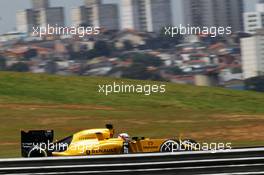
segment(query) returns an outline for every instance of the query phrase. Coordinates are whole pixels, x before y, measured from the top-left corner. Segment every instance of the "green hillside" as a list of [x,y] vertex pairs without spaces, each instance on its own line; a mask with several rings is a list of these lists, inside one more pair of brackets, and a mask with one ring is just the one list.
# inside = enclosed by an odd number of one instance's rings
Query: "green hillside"
[[162,137],[176,137],[180,135],[200,141],[213,142],[232,142],[232,146],[247,146],[264,145],[264,129],[263,125],[264,121],[264,94],[244,91],[236,91],[217,88],[199,87],[166,83],[166,92],[162,94],[154,94],[147,96],[140,94],[111,94],[107,96],[98,92],[98,85],[107,84],[112,84],[113,82],[131,84],[162,84],[160,82],[125,80],[98,77],[56,76],[41,74],[19,73],[1,72],[0,77],[0,157],[15,157],[20,156],[20,151],[19,146],[21,129],[54,129],[56,138],[60,138],[82,129],[94,127],[102,127],[106,123],[114,123],[117,132],[127,132],[133,136]]

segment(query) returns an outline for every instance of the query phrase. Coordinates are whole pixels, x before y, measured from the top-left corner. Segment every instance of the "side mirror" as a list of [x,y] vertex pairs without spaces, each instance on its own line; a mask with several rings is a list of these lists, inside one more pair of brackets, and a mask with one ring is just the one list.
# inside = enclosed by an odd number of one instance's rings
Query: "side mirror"
[[112,124],[106,124],[106,128],[109,129],[110,133],[110,138],[113,138],[114,134],[114,129]]

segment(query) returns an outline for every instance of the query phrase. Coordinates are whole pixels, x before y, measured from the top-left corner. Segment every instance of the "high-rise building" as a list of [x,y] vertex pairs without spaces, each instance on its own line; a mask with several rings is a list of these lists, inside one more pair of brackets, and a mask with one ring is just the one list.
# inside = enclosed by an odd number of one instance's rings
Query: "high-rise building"
[[258,4],[256,6],[256,11],[254,12],[248,12],[244,13],[244,27],[246,32],[251,33],[255,33],[257,29],[264,28],[264,0],[260,0]]
[[264,0],[259,0],[257,4],[256,5],[256,11],[259,12],[264,12]]
[[77,26],[83,24],[95,27],[98,27],[103,28],[109,30],[118,30],[119,28],[118,8],[117,5],[113,4],[103,4],[99,1],[93,0],[86,0],[85,2],[85,6],[82,6],[72,9],[72,21],[74,26]]
[[85,6],[78,6],[80,7],[73,8],[71,12],[71,16],[72,24],[75,26],[83,25],[87,25],[93,23],[89,20],[91,19],[91,15],[88,11],[87,7]]
[[20,32],[28,33],[32,33],[33,29],[33,27],[47,26],[48,24],[51,26],[64,26],[64,20],[65,22],[64,15],[64,11],[63,7],[49,7],[49,0],[32,0],[32,4],[33,8],[32,9],[28,9],[21,11],[17,12],[17,30]]
[[33,27],[34,25],[35,27],[35,12],[31,9],[25,9],[27,10],[23,10],[16,13],[17,25],[17,30],[21,32],[28,33],[32,31]]
[[184,19],[185,25],[198,26],[202,27],[204,26],[209,27],[213,26],[220,27],[232,27],[232,31],[242,31],[243,29],[243,11],[244,5],[242,0],[182,0],[184,12],[183,17],[184,15]]
[[49,0],[31,0],[32,6],[33,9],[48,8],[49,8]]
[[150,11],[147,11],[147,5],[149,5],[146,0],[127,0],[125,1],[121,1],[120,4],[120,16],[121,26],[121,30],[130,29],[132,29],[138,31],[148,31],[150,27],[151,16]]
[[257,76],[264,75],[264,56],[263,52],[264,48],[264,29],[259,29],[254,36],[247,38],[245,38],[241,39],[241,45],[242,61],[243,75],[244,79],[245,79]]
[[38,11],[39,16],[36,19],[38,25],[41,26],[47,26],[49,24],[51,26],[62,26],[62,28],[65,24],[64,23],[64,11],[63,7],[52,7],[48,8],[43,8]]
[[121,30],[128,29],[132,29],[137,31],[158,32],[164,27],[170,25],[172,25],[172,20],[171,1],[169,0],[127,0],[125,1],[121,1],[120,4],[120,12]]
[[[151,14],[151,26],[150,31],[156,32],[160,32],[162,28],[163,28],[166,26],[170,26],[173,24],[172,19],[172,5],[171,0],[150,0],[150,10],[149,10]],[[147,12],[149,11],[147,10],[146,10]],[[147,7],[148,9],[148,6]]]
[[102,4],[94,8],[93,12],[94,16],[98,15],[98,17],[97,18],[93,18],[93,20],[92,20],[94,25],[109,30],[118,30],[119,28],[119,21],[118,6],[114,4]]

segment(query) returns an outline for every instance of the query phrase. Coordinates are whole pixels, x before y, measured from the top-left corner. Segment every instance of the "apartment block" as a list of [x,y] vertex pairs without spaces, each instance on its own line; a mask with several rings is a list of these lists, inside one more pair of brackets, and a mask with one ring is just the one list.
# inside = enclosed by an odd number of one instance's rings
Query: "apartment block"
[[40,9],[37,11],[39,15],[36,19],[39,26],[47,26],[49,24],[51,26],[63,26],[65,25],[64,22],[65,21],[64,16],[64,11],[63,7],[51,7],[49,8],[44,8]]
[[166,26],[171,25],[172,25],[172,18],[171,1],[169,0],[127,0],[125,1],[121,1],[120,4],[120,12],[121,30],[128,29],[137,30],[135,31],[156,32],[160,32],[161,29]]
[[16,14],[17,29],[19,32],[28,33],[32,33],[33,29],[33,27],[47,26],[48,24],[52,26],[63,26],[65,25],[64,20],[65,22],[64,15],[64,8],[62,7],[50,7],[49,5],[49,1],[47,0],[32,0],[32,7],[33,8],[20,11]]
[[183,14],[185,25],[198,26],[202,27],[204,26],[209,27],[213,26],[218,27],[232,27],[232,31],[243,31],[243,14],[244,4],[242,0],[182,0],[182,8],[184,9]]
[[256,11],[254,12],[248,12],[244,13],[244,27],[246,32],[251,33],[255,33],[257,29],[264,28],[264,0],[260,1],[259,2],[256,6]]
[[89,1],[85,1],[85,5],[80,7],[74,8],[72,10],[71,16],[73,25],[76,26],[83,24],[102,28],[109,30],[118,30],[119,28],[119,23],[118,6],[114,4],[103,4],[99,1],[87,0]]
[[16,13],[17,29],[19,31],[25,33],[30,33],[35,25],[35,18],[34,14],[35,15],[33,10],[31,9],[25,9],[27,10],[23,10]]
[[261,75],[264,75],[264,30],[262,29],[258,30],[254,36],[247,38],[245,38],[241,39],[242,64],[243,72],[243,78],[245,79]]

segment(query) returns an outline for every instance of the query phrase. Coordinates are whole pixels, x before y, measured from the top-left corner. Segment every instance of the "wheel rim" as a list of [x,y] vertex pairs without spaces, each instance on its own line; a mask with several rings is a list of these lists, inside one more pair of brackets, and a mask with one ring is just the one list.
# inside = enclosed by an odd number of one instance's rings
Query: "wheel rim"
[[180,147],[178,142],[173,140],[168,140],[166,141],[162,144],[160,148],[160,152],[175,152],[180,150]]

